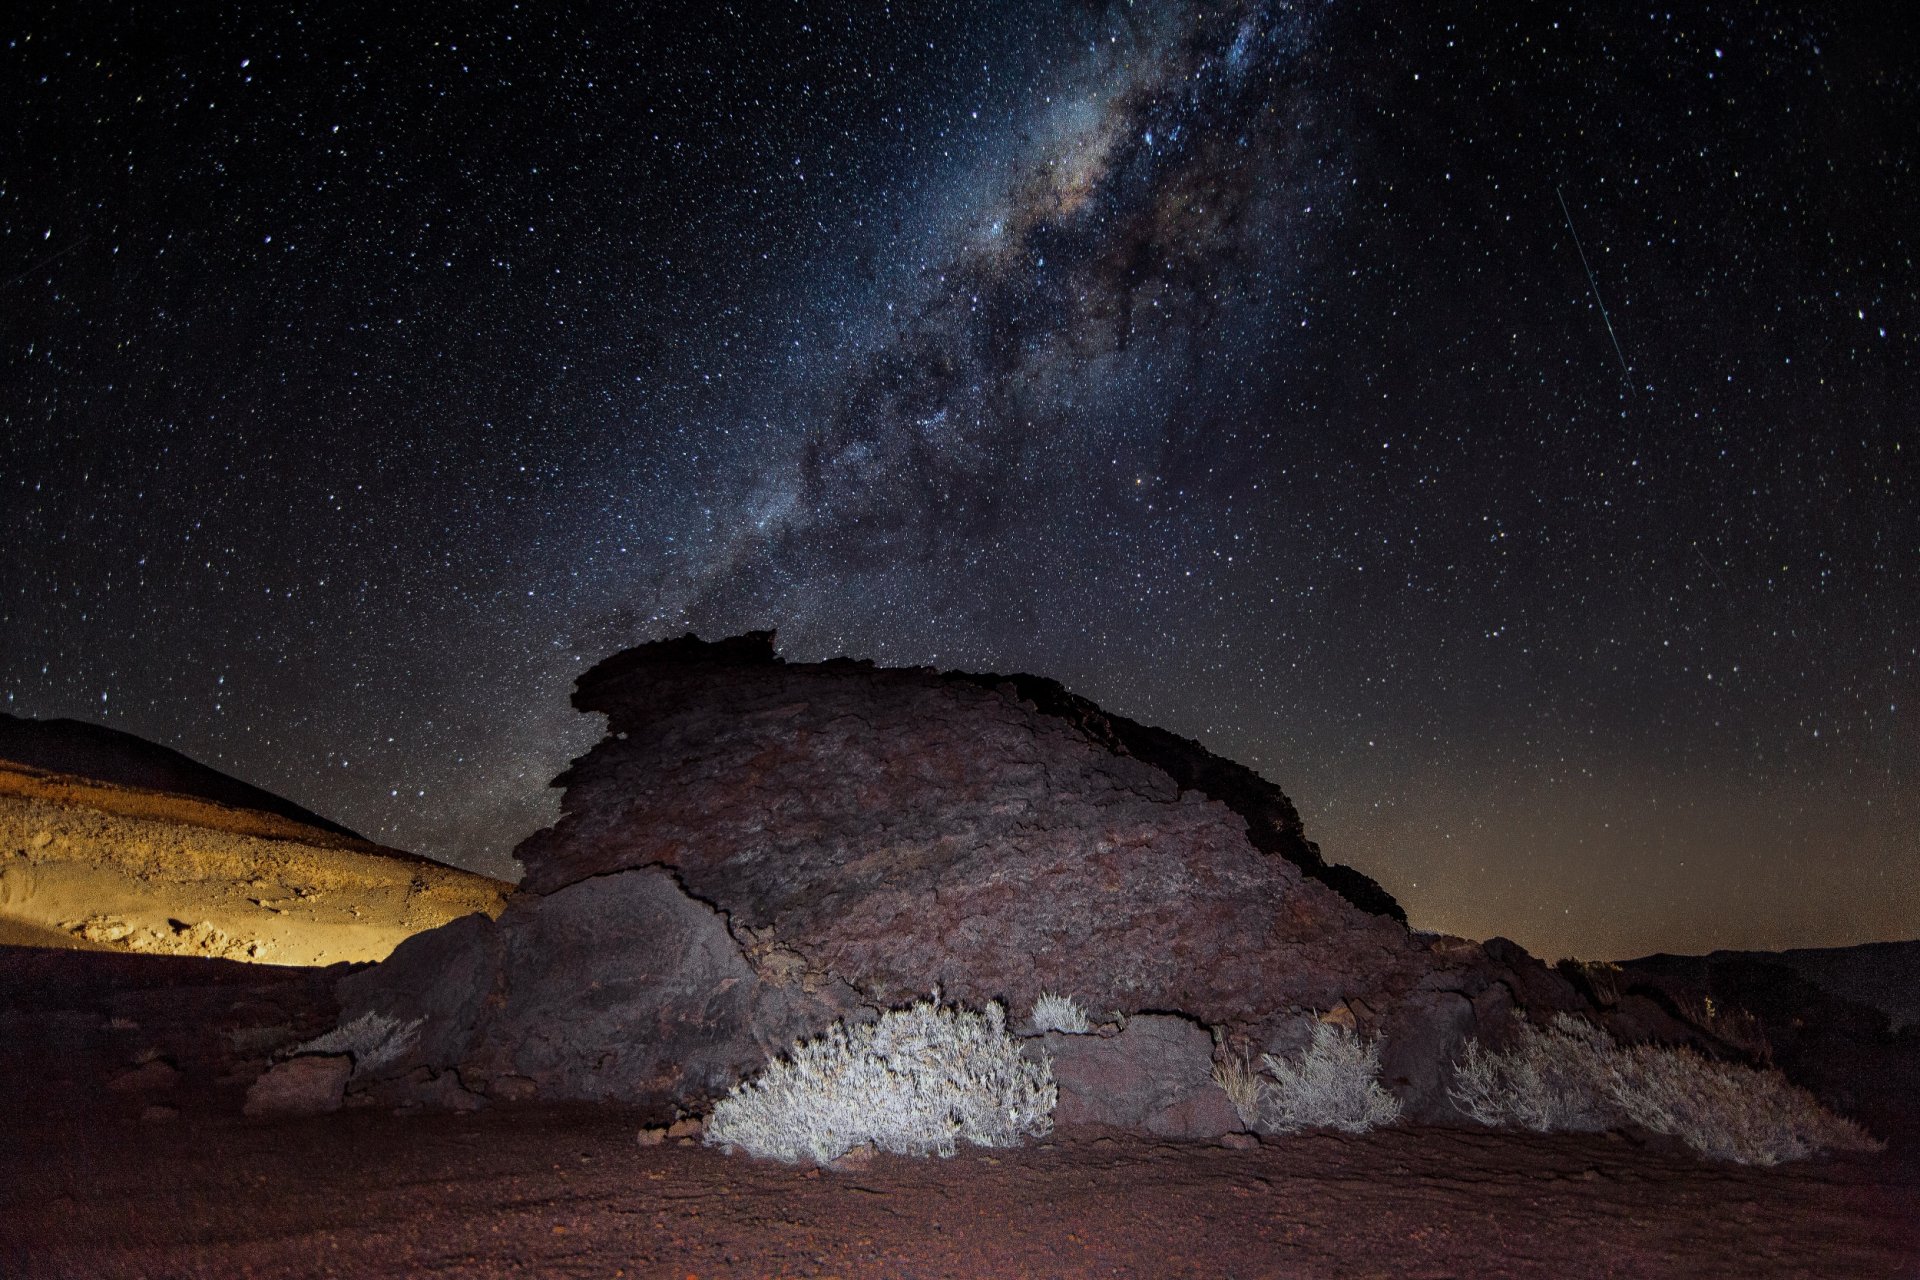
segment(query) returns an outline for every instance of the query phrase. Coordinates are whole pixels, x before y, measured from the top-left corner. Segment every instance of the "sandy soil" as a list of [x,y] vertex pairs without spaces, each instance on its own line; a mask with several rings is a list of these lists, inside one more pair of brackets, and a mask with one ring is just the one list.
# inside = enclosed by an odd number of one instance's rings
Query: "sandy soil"
[[[168,810],[132,815],[50,797],[0,790],[0,942],[210,957],[285,965],[313,965],[383,959],[406,936],[476,911],[498,916],[512,887],[500,881],[348,841],[274,817],[221,809],[184,797],[147,797],[195,809],[192,821]],[[258,833],[246,824],[258,819],[309,833],[312,841]],[[223,831],[207,823],[230,816],[245,829]]]
[[467,1117],[351,1112],[309,1120],[251,1123],[204,1115],[157,1125],[100,1113],[82,1127],[6,1127],[13,1172],[0,1203],[0,1273],[23,1277],[544,1275],[549,1276],[1139,1277],[1772,1276],[1920,1276],[1920,1169],[1895,1155],[1756,1170],[1716,1166],[1619,1138],[1542,1138],[1431,1130],[1277,1139],[1248,1152],[1081,1134],[1009,1151],[966,1150],[950,1161],[879,1156],[859,1171],[831,1172],[760,1162],[695,1145],[638,1146],[632,1120],[614,1110],[493,1110]]

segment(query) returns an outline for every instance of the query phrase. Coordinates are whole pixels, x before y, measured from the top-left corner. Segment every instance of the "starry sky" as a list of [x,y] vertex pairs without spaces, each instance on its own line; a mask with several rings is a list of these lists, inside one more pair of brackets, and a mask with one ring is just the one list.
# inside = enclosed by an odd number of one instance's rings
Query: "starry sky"
[[518,839],[554,814],[548,780],[600,733],[565,697],[586,663],[642,639],[777,626],[785,655],[1047,674],[1118,713],[1188,734],[1279,782],[1327,853],[1382,880],[1422,927],[1513,938],[1549,957],[1842,943],[1920,935],[1920,490],[1915,468],[1920,21],[1904,3],[1731,4],[804,0],[675,5],[71,5],[25,0],[0,23],[0,711],[91,718],[168,744],[390,843],[498,875]]

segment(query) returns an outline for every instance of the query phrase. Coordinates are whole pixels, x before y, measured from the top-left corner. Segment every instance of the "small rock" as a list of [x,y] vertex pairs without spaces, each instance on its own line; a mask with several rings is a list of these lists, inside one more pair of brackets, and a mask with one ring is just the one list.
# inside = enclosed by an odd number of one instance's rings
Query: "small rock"
[[147,1092],[170,1088],[178,1082],[181,1074],[171,1064],[162,1059],[154,1058],[110,1081],[107,1086],[109,1090],[117,1092]]
[[637,1132],[637,1144],[644,1147],[659,1146],[666,1141],[668,1130],[664,1127],[643,1127]]
[[494,1099],[505,1102],[519,1102],[532,1099],[537,1093],[538,1087],[535,1081],[525,1076],[515,1075],[503,1075],[495,1078],[487,1084],[487,1093]]
[[1257,1135],[1246,1132],[1229,1132],[1220,1137],[1219,1142],[1222,1147],[1234,1150],[1249,1150],[1258,1149],[1261,1144]]
[[825,1166],[836,1172],[849,1172],[862,1170],[871,1165],[875,1154],[873,1146],[868,1143],[862,1143],[852,1148]]
[[352,1069],[351,1055],[305,1055],[277,1064],[260,1076],[249,1090],[243,1110],[249,1116],[272,1115],[312,1115],[333,1112],[342,1106],[345,1086]]
[[704,1130],[704,1122],[696,1117],[685,1117],[674,1122],[666,1129],[665,1136],[670,1139],[697,1138],[701,1136]]
[[413,1097],[428,1109],[438,1111],[471,1112],[479,1110],[486,1106],[486,1099],[467,1089],[456,1071],[446,1071],[431,1076],[428,1080],[415,1086]]

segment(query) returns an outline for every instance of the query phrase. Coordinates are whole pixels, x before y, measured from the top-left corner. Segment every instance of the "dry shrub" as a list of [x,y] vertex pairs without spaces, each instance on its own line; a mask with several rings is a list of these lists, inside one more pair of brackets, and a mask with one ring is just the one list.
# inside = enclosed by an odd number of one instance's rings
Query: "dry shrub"
[[1073,998],[1043,992],[1035,1001],[1030,1014],[1031,1025],[1038,1032],[1058,1032],[1077,1035],[1091,1033],[1091,1025],[1084,1011]]
[[417,1042],[424,1017],[403,1023],[393,1016],[371,1011],[320,1036],[295,1046],[291,1052],[295,1054],[350,1054],[356,1075],[371,1072],[401,1057]]
[[888,1012],[875,1022],[850,1027],[838,1022],[822,1038],[801,1044],[715,1105],[704,1134],[708,1143],[789,1162],[808,1157],[823,1165],[862,1145],[897,1154],[952,1156],[959,1141],[990,1147],[1016,1146],[1024,1136],[1049,1133],[1057,1092],[1049,1062],[1026,1059],[1006,1029],[1001,1006],[990,1003],[983,1013],[939,1005],[937,995],[906,1010]]
[[1710,1061],[1687,1049],[1649,1045],[1621,1046],[1598,1027],[1559,1013],[1545,1029],[1522,1023],[1512,1049],[1492,1053],[1471,1040],[1456,1067],[1451,1097],[1464,1113],[1484,1125],[1541,1131],[1596,1131],[1630,1123],[1677,1138],[1713,1159],[1764,1165],[1803,1158],[1823,1150],[1877,1150],[1880,1145],[1855,1124],[1826,1110],[1812,1095],[1788,1082],[1779,1072]]
[[1211,1077],[1227,1096],[1242,1124],[1251,1129],[1259,1124],[1266,1091],[1266,1084],[1245,1057],[1228,1056],[1215,1063]]
[[1270,1079],[1265,1084],[1259,1118],[1273,1132],[1291,1132],[1311,1128],[1330,1128],[1356,1134],[1398,1120],[1403,1105],[1379,1084],[1379,1040],[1361,1038],[1350,1028],[1317,1022],[1310,1044],[1298,1059],[1285,1060],[1263,1053],[1260,1063]]
[[1469,1117],[1488,1127],[1518,1127],[1538,1132],[1606,1130],[1614,1121],[1614,1110],[1606,1104],[1605,1064],[1611,1040],[1597,1026],[1558,1014],[1547,1029],[1520,1025],[1514,1048],[1504,1053],[1484,1050],[1476,1040],[1469,1040],[1456,1067],[1451,1099]]

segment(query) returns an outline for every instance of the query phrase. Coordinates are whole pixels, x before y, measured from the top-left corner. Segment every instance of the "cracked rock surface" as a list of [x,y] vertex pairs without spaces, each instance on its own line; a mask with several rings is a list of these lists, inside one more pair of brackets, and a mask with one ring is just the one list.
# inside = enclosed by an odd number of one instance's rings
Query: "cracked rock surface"
[[552,1100],[618,1100],[664,1117],[699,1109],[795,1040],[929,992],[976,1007],[997,999],[1018,1017],[1044,991],[1070,996],[1099,1014],[1173,1013],[1231,1031],[1243,1048],[1288,1048],[1314,1016],[1331,1016],[1370,1034],[1390,1029],[1415,1050],[1395,1058],[1403,1091],[1445,1109],[1437,1074],[1460,1038],[1533,995],[1571,1003],[1572,989],[1517,948],[1498,965],[1478,945],[1411,933],[1392,898],[1358,871],[1326,864],[1277,786],[1185,739],[1113,716],[1047,680],[778,660],[768,632],[709,644],[691,637],[628,649],[582,676],[574,705],[607,716],[608,735],[564,774],[563,820],[521,844],[526,880],[497,925],[473,922],[413,938],[387,963],[344,984],[342,1006],[427,1023],[417,1052],[388,1071],[458,1072],[467,1090]]

